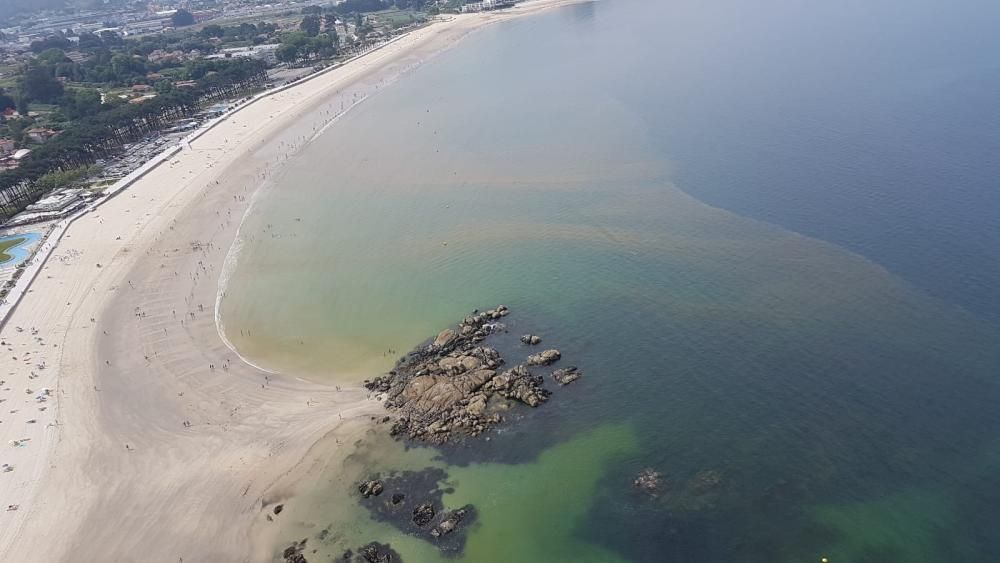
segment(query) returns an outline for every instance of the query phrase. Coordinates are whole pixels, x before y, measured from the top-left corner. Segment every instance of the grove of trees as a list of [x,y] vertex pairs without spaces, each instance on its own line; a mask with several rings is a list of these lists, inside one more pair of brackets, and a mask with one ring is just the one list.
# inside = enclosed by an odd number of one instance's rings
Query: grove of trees
[[188,11],[180,7],[171,17],[171,24],[175,27],[183,27],[192,25],[196,22],[194,16]]
[[[121,146],[163,129],[170,123],[194,113],[205,103],[247,95],[266,84],[266,66],[260,60],[234,59],[191,61],[184,71],[197,83],[194,89],[171,89],[141,104],[129,104],[113,99],[101,104],[100,96],[94,89],[67,89],[55,100],[62,115],[72,119],[60,134],[34,150],[17,168],[0,173],[0,191],[9,203],[0,210],[0,220],[5,220],[37,199],[46,189],[37,181],[45,175],[56,171],[80,168],[110,155]],[[32,121],[18,118],[5,125],[15,138],[20,137]],[[45,66],[39,61],[33,61],[40,66]]]

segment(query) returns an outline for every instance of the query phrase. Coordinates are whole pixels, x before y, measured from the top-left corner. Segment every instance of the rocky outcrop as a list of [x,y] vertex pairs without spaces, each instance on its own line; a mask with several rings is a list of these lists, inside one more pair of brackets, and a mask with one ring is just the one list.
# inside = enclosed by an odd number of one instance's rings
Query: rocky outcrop
[[387,544],[381,544],[376,542],[372,542],[358,549],[356,555],[353,551],[349,550],[344,553],[341,560],[346,563],[401,563],[403,559]]
[[528,366],[547,366],[557,361],[562,357],[559,351],[555,349],[549,349],[537,354],[530,355],[527,359]]
[[524,365],[519,365],[491,379],[486,386],[487,391],[497,394],[504,398],[516,400],[531,407],[536,407],[548,399],[550,392],[542,387],[544,381],[542,377],[534,375]]
[[[496,349],[483,345],[483,341],[490,335],[504,330],[504,326],[496,321],[508,315],[510,310],[503,305],[482,313],[476,312],[463,320],[456,329],[445,329],[431,341],[409,353],[386,375],[365,382],[365,386],[382,397],[386,408],[399,414],[391,424],[391,434],[433,443],[445,443],[456,437],[477,436],[501,422],[504,399],[517,401],[534,408],[547,400],[549,392],[543,388],[544,378],[533,374],[523,365],[501,372],[504,361]],[[558,360],[559,351],[550,350],[542,353],[544,364]]]
[[438,538],[449,534],[454,531],[459,524],[472,509],[471,504],[448,513],[439,524],[433,527],[430,532],[433,537]]
[[433,507],[430,503],[424,503],[414,508],[412,522],[421,528],[431,522],[434,518],[436,513]]
[[369,480],[361,483],[358,488],[360,493],[364,498],[368,498],[372,496],[377,496],[381,494],[384,488],[382,483],[378,480]]
[[724,494],[724,481],[722,473],[716,470],[701,470],[689,479],[674,480],[669,485],[661,473],[648,467],[640,472],[633,481],[633,486],[642,493],[646,501],[654,501],[658,505],[672,512],[696,512],[714,509]]
[[640,490],[654,497],[658,496],[660,492],[662,483],[662,474],[651,468],[646,468],[633,480],[633,485]]
[[521,336],[520,339],[521,343],[528,345],[537,345],[541,343],[541,338],[536,335],[527,334]]
[[379,480],[384,484],[385,494],[378,500],[373,499],[363,503],[377,521],[389,523],[403,533],[431,542],[443,552],[460,553],[464,547],[468,526],[475,518],[475,509],[470,504],[452,511],[444,503],[444,495],[447,490],[447,475],[441,468],[430,467],[417,471],[404,471],[380,475]]
[[298,542],[293,543],[284,549],[282,553],[283,563],[308,563],[306,558],[302,553],[306,545],[307,539],[303,539]]
[[570,367],[558,369],[552,372],[551,377],[561,386],[567,385],[580,378],[582,374],[579,372],[578,368],[574,366],[570,366]]
[[445,329],[437,336],[432,345],[439,348],[443,348],[448,346],[454,342],[458,335],[453,329]]

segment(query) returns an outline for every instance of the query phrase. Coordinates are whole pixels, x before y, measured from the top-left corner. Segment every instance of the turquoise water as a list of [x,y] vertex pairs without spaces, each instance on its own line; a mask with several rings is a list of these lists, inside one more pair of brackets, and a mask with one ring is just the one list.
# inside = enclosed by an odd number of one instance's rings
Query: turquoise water
[[[443,559],[429,543],[372,520],[349,495],[353,480],[374,472],[440,466],[448,470],[448,505],[475,504],[481,512],[457,561],[819,561],[992,561],[1000,548],[993,530],[1000,493],[999,333],[990,297],[1000,281],[993,270],[997,195],[983,183],[994,161],[955,154],[955,136],[936,137],[939,127],[960,128],[952,103],[980,104],[987,128],[995,108],[990,96],[957,96],[954,81],[989,74],[995,8],[971,1],[946,8],[923,3],[855,2],[825,7],[790,0],[750,10],[737,3],[608,1],[575,6],[483,30],[359,106],[290,161],[244,227],[259,236],[245,250],[223,305],[227,323],[253,327],[253,337],[230,335],[243,352],[267,365],[334,381],[356,380],[387,368],[394,357],[476,308],[510,305],[511,333],[538,332],[586,376],[484,443],[437,453],[370,437],[349,464],[289,504],[285,536],[296,539],[328,527],[335,532],[320,548],[332,555],[373,540],[391,543],[408,562]],[[634,493],[630,480],[645,466],[663,472],[669,489],[656,501]],[[881,112],[916,88],[953,111]],[[997,140],[969,124],[967,141],[973,154]],[[721,486],[706,493],[691,486],[705,470],[721,476]],[[961,168],[948,182],[927,182],[927,173]],[[524,352],[501,342],[512,363]],[[889,116],[895,127],[881,127],[873,116]]]
[[15,245],[5,250],[5,254],[9,257],[7,259],[0,261],[1,265],[16,265],[25,260],[30,254],[28,246],[39,240],[41,235],[38,233],[23,233],[4,237],[0,237],[0,244],[12,241],[20,241]]

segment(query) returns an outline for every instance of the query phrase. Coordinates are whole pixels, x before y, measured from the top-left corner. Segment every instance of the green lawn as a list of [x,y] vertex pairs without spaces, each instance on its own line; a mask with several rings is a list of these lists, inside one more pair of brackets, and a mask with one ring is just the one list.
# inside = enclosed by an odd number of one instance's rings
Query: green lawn
[[58,109],[57,105],[52,104],[30,103],[29,111],[37,112],[43,114],[51,113]]
[[6,252],[8,250],[22,243],[26,240],[26,237],[19,237],[6,240],[0,241],[0,263],[5,263],[14,257],[10,254]]
[[412,24],[425,18],[422,13],[406,10],[388,10],[390,11],[376,12],[369,15],[379,24],[388,25],[396,27]]

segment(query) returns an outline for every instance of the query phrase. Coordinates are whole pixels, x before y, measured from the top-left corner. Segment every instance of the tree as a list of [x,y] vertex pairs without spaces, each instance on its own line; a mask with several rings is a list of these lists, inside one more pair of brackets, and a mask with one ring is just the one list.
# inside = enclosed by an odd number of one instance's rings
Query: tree
[[82,73],[76,63],[70,62],[62,62],[54,66],[54,75],[57,77],[64,77],[71,80],[77,80],[82,77]]
[[32,42],[30,45],[30,50],[35,53],[40,53],[48,49],[56,48],[57,49],[68,49],[72,47],[73,43],[61,35],[53,35],[41,40]]
[[305,15],[317,15],[321,13],[323,9],[319,6],[307,6],[301,9],[301,13]]
[[36,101],[44,103],[52,103],[63,95],[63,85],[54,78],[52,72],[48,67],[36,60],[31,60],[23,70],[19,80],[20,97],[28,101]]
[[199,33],[202,37],[213,38],[211,37],[220,38],[225,35],[225,30],[219,25],[215,24],[211,24],[204,27]]
[[328,34],[321,34],[309,40],[308,46],[308,50],[311,54],[318,55],[321,57],[331,57],[336,55],[335,40]]
[[319,16],[313,15],[309,15],[304,18],[300,24],[299,29],[304,32],[310,37],[315,37],[319,34],[321,27],[321,21]]
[[380,11],[388,8],[391,4],[382,0],[346,0],[333,7],[334,11],[340,14]]
[[[79,35],[78,49],[85,50],[101,48],[104,44],[101,38],[94,34],[89,32],[84,32]],[[109,31],[104,33],[110,33]]]
[[0,88],[0,112],[10,108],[16,108],[17,106],[16,100],[11,96],[5,92],[3,88]]
[[336,13],[329,12],[322,15],[323,26],[323,30],[327,32],[333,31],[335,34],[335,26],[337,19]]
[[176,11],[171,17],[171,22],[174,27],[181,27],[193,25],[195,23],[195,19],[193,15],[185,9],[181,8]]
[[299,57],[299,50],[296,45],[289,43],[282,43],[278,48],[275,53],[277,60],[283,62],[295,62]]
[[258,30],[257,26],[251,23],[242,23],[235,29],[237,35],[245,39],[254,37],[258,34]]
[[65,116],[69,119],[77,119],[98,113],[103,109],[99,92],[92,89],[83,89],[79,90],[71,90],[67,91],[59,102],[60,108]]
[[55,48],[50,48],[37,55],[37,58],[42,62],[50,66],[54,66],[68,60],[63,50]]
[[119,46],[124,45],[124,40],[115,32],[106,30],[100,33],[100,37],[104,47]]
[[116,54],[111,58],[110,65],[114,81],[123,84],[128,83],[139,77],[144,77],[147,72],[145,64],[141,58],[123,54]]

